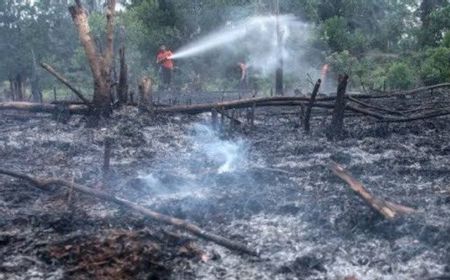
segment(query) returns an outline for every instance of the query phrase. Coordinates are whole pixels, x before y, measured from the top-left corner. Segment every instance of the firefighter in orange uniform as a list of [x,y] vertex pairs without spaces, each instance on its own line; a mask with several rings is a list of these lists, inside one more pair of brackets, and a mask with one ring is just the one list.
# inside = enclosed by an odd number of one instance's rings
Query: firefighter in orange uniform
[[157,55],[156,61],[160,66],[160,74],[162,79],[163,87],[163,88],[167,89],[171,87],[170,86],[172,78],[172,73],[174,68],[174,64],[172,58],[171,60],[171,56],[174,54],[169,50],[163,45],[162,45]]

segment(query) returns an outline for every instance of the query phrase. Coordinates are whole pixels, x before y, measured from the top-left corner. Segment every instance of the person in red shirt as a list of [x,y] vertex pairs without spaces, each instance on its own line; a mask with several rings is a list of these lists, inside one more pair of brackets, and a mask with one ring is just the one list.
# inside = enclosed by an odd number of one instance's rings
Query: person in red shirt
[[169,88],[171,83],[172,77],[172,72],[174,68],[174,64],[172,58],[170,57],[174,54],[169,50],[163,45],[162,45],[157,55],[156,61],[160,66],[161,76],[164,88]]

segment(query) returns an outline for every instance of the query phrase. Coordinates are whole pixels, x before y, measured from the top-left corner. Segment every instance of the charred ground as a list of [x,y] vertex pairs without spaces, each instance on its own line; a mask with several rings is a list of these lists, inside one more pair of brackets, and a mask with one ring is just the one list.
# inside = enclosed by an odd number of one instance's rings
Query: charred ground
[[[128,108],[118,112],[100,128],[86,128],[82,117],[72,117],[65,125],[46,116],[30,116],[9,112],[2,113],[0,124],[0,150],[2,167],[42,176],[57,176],[98,188],[167,214],[188,220],[208,230],[245,243],[261,252],[261,258],[242,256],[213,244],[191,238],[185,233],[119,209],[115,206],[65,189],[44,192],[15,179],[0,176],[0,207],[3,214],[0,220],[1,279],[88,279],[94,277],[130,279],[338,279],[353,275],[362,279],[427,279],[450,274],[450,227],[449,223],[450,205],[449,173],[450,134],[447,118],[401,124],[383,124],[359,117],[346,119],[347,138],[334,143],[326,141],[324,124],[329,121],[321,116],[313,119],[313,134],[307,137],[298,126],[298,114],[281,114],[278,109],[258,109],[254,128],[243,125],[231,129],[228,123],[218,135],[233,142],[243,141],[245,155],[233,172],[217,173],[217,166],[195,150],[189,136],[197,123],[210,123],[209,115],[152,117],[139,115],[134,109]],[[418,209],[418,213],[390,222],[384,220],[370,209],[325,167],[331,159],[343,164],[375,194]],[[114,138],[110,176],[106,185],[100,185],[104,137]]]

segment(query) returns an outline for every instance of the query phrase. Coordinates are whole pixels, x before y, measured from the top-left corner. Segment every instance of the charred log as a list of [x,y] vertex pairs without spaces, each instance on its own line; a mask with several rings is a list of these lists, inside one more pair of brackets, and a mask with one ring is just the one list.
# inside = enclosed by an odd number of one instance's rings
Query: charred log
[[[43,113],[57,113],[60,109],[61,105],[57,104],[38,103],[24,102],[4,102],[0,104],[0,110],[12,110],[25,111]],[[71,114],[86,114],[89,112],[89,108],[84,105],[64,105],[63,103],[64,108]]]
[[88,195],[93,196],[102,200],[114,203],[120,206],[141,214],[145,216],[166,224],[172,225],[176,227],[187,231],[198,237],[208,240],[232,250],[251,255],[256,256],[259,254],[242,244],[217,235],[206,231],[195,225],[184,220],[159,213],[126,200],[98,190],[68,181],[57,178],[39,178],[8,170],[0,169],[0,174],[2,174],[21,179],[26,181],[41,189],[49,190],[51,186],[59,185]]
[[407,214],[411,213],[415,211],[415,209],[409,207],[386,201],[375,196],[368,191],[363,185],[363,184],[353,177],[352,177],[350,173],[341,166],[336,163],[332,162],[329,167],[333,172],[333,173],[346,182],[353,191],[365,201],[368,205],[386,218],[391,220],[402,214]]

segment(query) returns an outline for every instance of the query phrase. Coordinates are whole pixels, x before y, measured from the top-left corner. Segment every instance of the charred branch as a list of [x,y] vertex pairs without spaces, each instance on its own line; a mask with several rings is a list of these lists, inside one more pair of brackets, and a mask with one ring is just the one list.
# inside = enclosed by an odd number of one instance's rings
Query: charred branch
[[90,102],[85,98],[83,94],[70,83],[67,79],[57,72],[54,68],[49,65],[45,63],[40,63],[41,67],[43,68],[56,78],[58,80],[66,86],[80,98],[86,105],[91,106]]
[[126,200],[98,190],[58,178],[38,178],[21,173],[8,170],[0,169],[0,173],[5,175],[24,180],[42,189],[49,189],[49,187],[58,185],[98,198],[105,201],[112,202],[118,205],[163,223],[168,224],[187,231],[198,237],[208,240],[229,249],[254,256],[258,256],[258,253],[242,244],[217,235],[206,231],[195,225],[184,220],[159,213]]
[[415,209],[409,207],[386,201],[375,196],[368,191],[363,185],[363,184],[353,177],[350,173],[337,163],[332,162],[329,167],[333,172],[333,173],[346,182],[353,191],[365,201],[368,205],[386,218],[391,220],[402,214],[407,214],[411,213],[415,211]]

